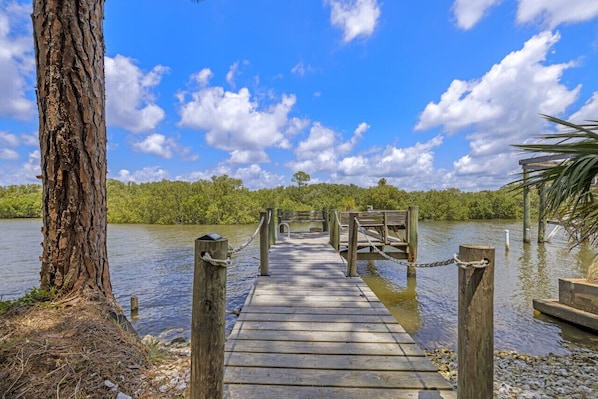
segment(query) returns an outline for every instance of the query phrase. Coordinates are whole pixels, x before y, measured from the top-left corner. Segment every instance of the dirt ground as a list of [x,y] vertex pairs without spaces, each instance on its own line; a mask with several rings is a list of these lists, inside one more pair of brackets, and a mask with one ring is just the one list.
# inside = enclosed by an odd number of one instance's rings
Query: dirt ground
[[[33,399],[52,398],[166,398],[189,397],[188,388],[184,381],[184,369],[189,370],[189,357],[159,347],[157,343],[144,344],[136,334],[128,332],[110,314],[111,307],[105,303],[82,300],[74,303],[64,304],[47,303],[42,306],[17,306],[0,316],[0,399],[29,398]],[[162,380],[172,378],[172,374],[181,379],[178,389],[174,389]]]

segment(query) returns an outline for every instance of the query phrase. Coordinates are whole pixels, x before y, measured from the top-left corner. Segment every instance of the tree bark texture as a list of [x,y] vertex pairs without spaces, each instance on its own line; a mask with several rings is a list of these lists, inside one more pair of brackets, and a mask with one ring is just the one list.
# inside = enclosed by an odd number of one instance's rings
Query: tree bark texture
[[41,274],[41,289],[56,288],[62,295],[77,294],[89,291],[113,298],[110,280],[106,244],[107,221],[106,214],[106,136],[103,20],[104,16],[104,0],[34,0],[32,17],[37,68],[37,99],[39,115],[39,132],[43,189],[43,246]]

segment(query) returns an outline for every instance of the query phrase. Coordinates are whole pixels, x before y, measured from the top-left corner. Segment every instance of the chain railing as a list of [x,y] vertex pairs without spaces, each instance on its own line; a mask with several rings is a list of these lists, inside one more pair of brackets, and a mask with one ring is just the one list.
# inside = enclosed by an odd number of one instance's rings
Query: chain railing
[[479,261],[465,262],[458,259],[458,255],[454,253],[453,257],[446,260],[433,262],[424,263],[410,262],[394,258],[383,251],[371,241],[366,229],[362,226],[356,218],[355,222],[357,225],[359,233],[360,232],[364,235],[370,246],[372,248],[380,255],[386,259],[393,262],[404,266],[420,268],[429,268],[449,265],[453,263],[462,268],[467,268],[471,267],[476,268],[484,268],[488,263],[488,261],[483,259]]

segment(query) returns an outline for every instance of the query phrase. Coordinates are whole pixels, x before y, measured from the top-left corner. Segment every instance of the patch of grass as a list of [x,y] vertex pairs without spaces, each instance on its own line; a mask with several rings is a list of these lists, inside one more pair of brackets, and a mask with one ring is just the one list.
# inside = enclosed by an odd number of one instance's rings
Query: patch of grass
[[56,291],[53,287],[49,292],[42,289],[36,288],[34,287],[22,297],[15,300],[10,300],[2,301],[0,297],[0,315],[4,314],[9,310],[16,306],[31,306],[43,304],[47,304],[57,297]]
[[145,346],[147,349],[147,359],[150,364],[158,364],[162,363],[165,359],[167,353],[160,343],[160,341],[156,338],[144,342]]

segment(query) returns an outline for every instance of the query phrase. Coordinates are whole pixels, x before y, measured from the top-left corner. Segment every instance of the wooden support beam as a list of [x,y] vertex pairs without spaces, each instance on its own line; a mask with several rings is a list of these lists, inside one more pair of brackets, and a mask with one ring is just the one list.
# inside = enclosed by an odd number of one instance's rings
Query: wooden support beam
[[225,331],[226,291],[227,268],[204,261],[203,256],[207,253],[213,259],[226,259],[228,251],[228,239],[213,235],[214,240],[207,235],[195,241],[195,255],[193,289],[192,322],[191,351],[191,374],[190,399],[215,399],[223,398]]
[[269,276],[269,263],[268,254],[269,244],[268,219],[268,211],[261,211],[260,214],[260,219],[264,218],[260,231],[260,275],[265,276]]
[[357,250],[358,234],[357,213],[349,213],[349,233],[348,254],[347,273],[347,277],[357,277]]
[[493,371],[494,333],[493,322],[494,276],[494,266],[495,248],[478,245],[460,245],[459,250],[459,259],[464,262],[487,260],[488,264],[485,268],[460,267],[458,273],[459,286],[458,311],[458,399],[468,399],[493,398]]
[[[407,238],[408,246],[408,262],[417,262],[418,236],[418,216],[419,206],[409,206],[408,209]],[[407,276],[410,277],[416,276],[416,269],[412,266],[407,266]]]

